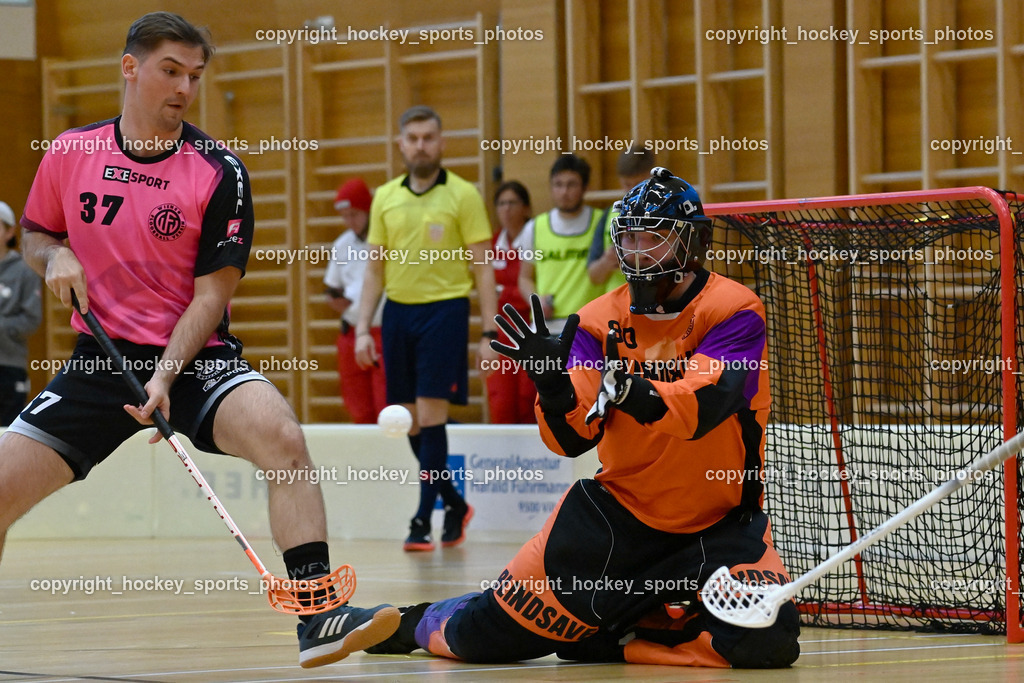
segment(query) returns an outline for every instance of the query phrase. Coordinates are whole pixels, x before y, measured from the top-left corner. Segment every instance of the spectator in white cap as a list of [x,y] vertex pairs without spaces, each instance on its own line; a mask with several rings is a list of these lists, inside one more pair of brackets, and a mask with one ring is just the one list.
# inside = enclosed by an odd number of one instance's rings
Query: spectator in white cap
[[[387,405],[385,376],[382,361],[367,368],[360,368],[355,359],[355,326],[358,321],[360,296],[369,248],[366,241],[372,195],[362,178],[352,178],[341,185],[337,192],[334,205],[348,229],[332,245],[332,260],[327,267],[324,279],[329,306],[341,315],[340,330],[337,340],[340,393],[345,407],[354,423],[361,424],[375,423],[379,412]],[[380,359],[382,354],[381,327],[383,303],[375,313],[370,331]]]
[[0,201],[0,426],[7,426],[13,421],[25,406],[29,388],[27,370],[28,356],[27,339],[41,324],[41,284],[39,276],[25,263],[16,247],[17,222],[13,211],[7,203]]

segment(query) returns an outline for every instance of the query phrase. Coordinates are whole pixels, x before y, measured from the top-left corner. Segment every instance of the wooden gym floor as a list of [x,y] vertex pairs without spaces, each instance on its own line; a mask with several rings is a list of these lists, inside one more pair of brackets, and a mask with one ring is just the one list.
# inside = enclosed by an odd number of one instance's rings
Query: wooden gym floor
[[[115,681],[154,683],[165,682],[391,680],[700,681],[820,681],[849,676],[868,681],[964,681],[1008,682],[1024,680],[1024,645],[1007,645],[1004,638],[964,635],[926,635],[900,632],[803,629],[801,657],[792,669],[779,671],[745,671],[644,666],[621,664],[584,665],[561,662],[554,657],[507,665],[468,665],[426,655],[374,656],[358,653],[332,666],[306,670],[298,667],[294,619],[272,612],[262,596],[248,594],[258,584],[247,559],[225,533],[224,538],[204,540],[10,541],[0,565],[0,682]],[[398,541],[334,542],[333,563],[349,562],[356,568],[359,581],[354,604],[367,606],[386,601],[398,605],[438,599],[479,589],[480,580],[494,577],[519,545],[473,542],[472,534],[464,547],[427,554],[403,554]],[[267,541],[254,543],[263,560],[276,572],[283,565]],[[65,596],[63,586],[78,578]]]

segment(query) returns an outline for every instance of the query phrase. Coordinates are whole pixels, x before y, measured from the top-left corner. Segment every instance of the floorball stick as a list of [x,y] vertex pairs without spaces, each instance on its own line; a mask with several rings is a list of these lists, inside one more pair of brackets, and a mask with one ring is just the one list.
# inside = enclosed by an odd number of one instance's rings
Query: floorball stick
[[[355,572],[351,566],[343,565],[327,576],[315,579],[301,580],[282,579],[273,575],[261,561],[214,492],[177,437],[166,419],[158,409],[152,413],[153,422],[195,481],[261,576],[271,607],[280,612],[290,614],[315,614],[331,610],[347,602],[354,592],[356,584]],[[139,401],[144,405],[149,399],[146,390],[131,370],[125,366],[123,357],[92,312],[82,314],[76,295],[72,291],[72,302],[75,308],[82,316],[93,335],[125,380]]]
[[838,566],[894,531],[960,489],[975,481],[974,473],[989,471],[1024,449],[1024,431],[977,459],[967,467],[920,499],[812,569],[797,580],[780,586],[759,586],[740,581],[731,576],[727,567],[721,567],[712,574],[701,590],[701,597],[705,606],[712,615],[731,624],[753,628],[763,628],[772,625],[776,620],[779,608],[801,591]]

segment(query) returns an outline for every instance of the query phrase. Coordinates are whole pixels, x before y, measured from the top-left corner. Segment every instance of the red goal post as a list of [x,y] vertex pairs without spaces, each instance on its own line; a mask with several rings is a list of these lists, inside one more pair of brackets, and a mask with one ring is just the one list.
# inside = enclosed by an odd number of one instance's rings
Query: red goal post
[[[705,205],[717,228],[705,266],[748,284],[766,304],[773,407],[766,439],[765,498],[777,547],[793,576],[798,576],[929,491],[946,476],[1015,434],[1024,412],[1017,379],[1024,360],[1024,196],[983,187]],[[833,626],[882,627],[1005,633],[1010,642],[1024,641],[1020,588],[1024,549],[1021,506],[1024,472],[1020,456],[1008,461],[994,479],[981,480],[859,556],[797,599],[806,623]]]

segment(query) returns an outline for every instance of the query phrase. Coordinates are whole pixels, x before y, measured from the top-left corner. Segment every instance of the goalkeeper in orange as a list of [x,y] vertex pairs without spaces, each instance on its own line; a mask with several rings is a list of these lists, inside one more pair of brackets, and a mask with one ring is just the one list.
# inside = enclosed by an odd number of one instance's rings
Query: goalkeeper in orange
[[492,342],[492,348],[522,364],[537,386],[537,419],[544,443],[555,452],[572,458],[596,447],[602,466],[594,478],[577,481],[566,493],[539,533],[526,543],[486,591],[405,608],[398,631],[368,653],[406,653],[422,647],[431,653],[471,662],[518,661],[555,653],[562,659],[712,667],[771,668],[788,666],[799,657],[799,623],[795,605],[786,603],[773,627],[761,629],[738,628],[711,617],[698,600],[698,591],[712,571],[725,564],[738,579],[779,585],[790,580],[773,546],[769,521],[762,509],[765,429],[769,406],[765,312],[760,301],[747,287],[702,268],[713,230],[694,188],[665,169],[658,168],[625,195],[611,234],[627,284],[585,305],[557,337],[549,334],[537,298],[533,299],[534,330],[511,308],[496,318],[514,346]]

